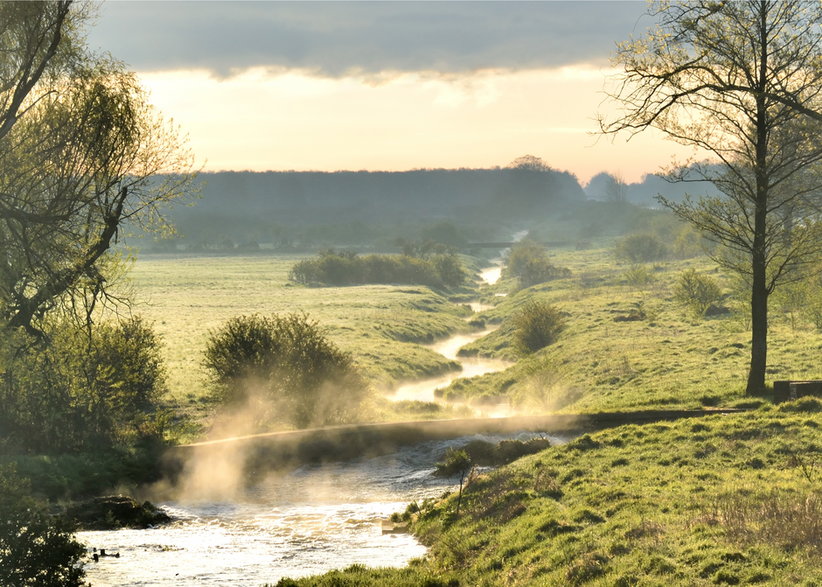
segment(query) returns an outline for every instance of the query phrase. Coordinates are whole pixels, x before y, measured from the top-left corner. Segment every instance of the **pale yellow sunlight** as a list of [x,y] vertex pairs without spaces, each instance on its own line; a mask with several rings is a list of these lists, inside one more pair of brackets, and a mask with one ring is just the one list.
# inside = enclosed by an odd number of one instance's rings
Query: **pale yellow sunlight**
[[597,136],[596,114],[605,108],[603,89],[609,70],[585,65],[525,71],[484,70],[465,75],[412,72],[323,77],[299,70],[255,68],[221,79],[204,70],[152,72],[139,75],[160,111],[172,118],[190,135],[191,146],[207,170],[402,170],[422,168],[472,168],[504,166],[525,153],[539,156],[556,169],[572,171],[583,183],[602,170],[618,174],[627,181],[639,181],[643,175],[670,163],[673,155],[684,157],[684,151],[675,144],[648,133],[628,141]]

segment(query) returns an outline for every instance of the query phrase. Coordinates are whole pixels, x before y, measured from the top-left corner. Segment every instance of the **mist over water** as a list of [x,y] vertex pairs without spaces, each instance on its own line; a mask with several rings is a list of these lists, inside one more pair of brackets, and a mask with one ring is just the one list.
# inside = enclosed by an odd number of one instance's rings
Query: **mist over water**
[[[459,361],[462,367],[461,371],[422,380],[409,382],[398,386],[389,397],[392,401],[402,401],[406,400],[430,402],[440,401],[436,394],[436,390],[446,387],[457,378],[464,378],[477,376],[502,370],[510,366],[510,362],[497,359],[477,357],[461,357],[457,355],[460,348],[492,332],[493,328],[481,331],[467,334],[459,334],[430,345],[431,349],[450,359]],[[481,415],[479,410],[475,410],[477,415]]]
[[[383,534],[381,522],[396,512],[402,512],[410,502],[441,495],[445,490],[453,489],[454,481],[433,476],[436,464],[448,447],[461,446],[474,438],[495,442],[507,438],[527,439],[538,435],[528,432],[520,435],[494,436],[477,435],[444,441],[423,442],[383,456],[301,467],[288,473],[275,473],[247,488],[242,472],[246,457],[240,443],[217,443],[187,462],[180,482],[160,504],[175,520],[172,524],[154,529],[78,532],[78,539],[88,546],[119,553],[119,558],[106,557],[86,564],[87,578],[96,587],[163,585],[186,586],[218,585],[243,586],[277,582],[281,578],[307,576],[358,563],[374,566],[402,566],[427,551],[411,534]],[[458,377],[469,377],[507,368],[505,361],[457,357],[460,348],[492,331],[488,330],[458,335],[433,344],[430,348],[464,365],[462,371],[438,378],[399,386],[390,399],[436,400],[434,391]],[[224,437],[254,433],[248,423],[252,415],[239,411],[219,430]],[[499,266],[482,276],[487,282],[499,277]]]
[[[77,538],[86,545],[121,553],[119,558],[104,558],[87,564],[88,580],[97,587],[167,585],[186,587],[217,585],[245,586],[277,581],[284,576],[300,577],[360,563],[372,566],[401,566],[425,554],[426,549],[409,534],[382,534],[381,522],[393,513],[403,511],[409,502],[437,496],[454,487],[454,480],[433,477],[435,465],[446,449],[477,439],[495,442],[511,436],[476,435],[444,441],[424,442],[387,455],[341,463],[305,466],[286,474],[276,475],[240,492],[234,500],[195,503],[167,502],[160,505],[177,520],[170,525],[154,529],[80,532]],[[523,440],[539,435],[528,433],[513,436]]]
[[[461,371],[422,380],[405,383],[397,387],[388,397],[393,401],[413,401],[434,402],[439,401],[435,391],[446,387],[457,378],[468,378],[503,370],[513,363],[504,360],[481,357],[460,357],[457,352],[464,346],[493,332],[495,327],[484,330],[465,334],[458,334],[433,344],[428,347],[451,360],[457,360],[461,365]],[[480,278],[485,284],[492,285],[498,281],[501,275],[503,259],[501,256],[492,260],[493,265],[480,271]],[[511,410],[507,405],[495,406],[489,411],[487,407],[473,410],[476,416],[504,416],[511,415]],[[470,307],[476,313],[490,308],[492,306],[478,302],[470,302]],[[527,235],[527,230],[515,234],[511,239],[516,243]]]

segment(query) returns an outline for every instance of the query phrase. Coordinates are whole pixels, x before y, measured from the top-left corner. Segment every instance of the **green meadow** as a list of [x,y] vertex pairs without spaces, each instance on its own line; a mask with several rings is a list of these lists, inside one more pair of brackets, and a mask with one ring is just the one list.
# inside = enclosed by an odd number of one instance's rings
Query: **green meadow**
[[[734,281],[704,257],[636,265],[617,263],[611,245],[596,250],[552,250],[552,263],[570,269],[571,275],[521,290],[505,273],[499,283],[449,297],[424,287],[393,286],[305,287],[289,283],[288,270],[299,257],[144,257],[136,262],[131,277],[139,312],[154,322],[164,340],[170,378],[169,405],[204,423],[215,407],[207,401],[208,387],[200,362],[208,333],[237,314],[306,312],[326,328],[330,339],[353,355],[375,389],[455,368],[424,345],[454,332],[496,325],[498,330],[464,348],[462,353],[510,359],[514,364],[505,371],[456,382],[441,392],[445,398],[478,403],[505,399],[526,411],[581,412],[662,408],[741,407],[751,411],[667,423],[621,426],[589,434],[494,470],[471,474],[457,513],[455,493],[412,505],[402,515],[420,540],[431,547],[428,556],[402,569],[371,569],[362,565],[300,580],[283,579],[278,585],[364,586],[631,585],[818,585],[822,578],[822,494],[820,488],[822,401],[808,398],[774,407],[769,398],[743,396],[750,341],[745,306],[737,301]],[[772,303],[769,380],[819,378],[822,333],[796,309],[775,297]],[[512,320],[528,300],[545,300],[560,309],[567,323],[556,342],[526,357],[514,353]],[[674,298],[675,283],[688,268],[714,278],[721,287],[720,311],[713,317],[697,316]],[[361,416],[365,420],[452,416],[451,410],[417,405],[395,410],[375,401]],[[464,304],[474,295],[486,308],[473,316]]]
[[[482,296],[484,302],[497,304],[476,317],[500,327],[496,332],[462,349],[465,354],[517,359],[513,348],[511,319],[527,300],[546,300],[564,313],[567,323],[557,342],[521,360],[509,370],[468,381],[457,381],[443,393],[448,398],[497,399],[501,393],[520,406],[547,411],[595,411],[754,405],[760,400],[743,396],[750,352],[749,310],[734,292],[734,282],[706,258],[651,263],[640,266],[617,263],[611,249],[555,252],[552,261],[571,270],[571,276],[517,291],[515,282],[504,280]],[[822,334],[811,322],[798,316],[796,308],[786,308],[775,294],[771,307],[768,380],[809,379],[822,376]],[[722,290],[721,314],[711,317],[698,317],[676,301],[673,292],[679,276],[689,268],[716,279]]]
[[[145,256],[136,261],[129,276],[137,303],[133,310],[153,322],[163,341],[169,377],[169,403],[199,414],[208,412],[208,382],[201,362],[208,334],[234,315],[304,312],[326,329],[329,339],[353,355],[375,391],[384,390],[400,381],[427,377],[458,368],[455,364],[424,346],[434,340],[485,325],[499,326],[495,332],[463,348],[463,353],[515,360],[510,369],[471,379],[460,379],[443,391],[444,398],[478,403],[505,400],[522,409],[545,411],[592,411],[756,405],[762,400],[743,396],[750,341],[746,307],[734,296],[734,282],[705,258],[659,262],[640,266],[617,263],[611,247],[580,251],[552,250],[552,263],[570,269],[571,276],[520,290],[511,278],[450,297],[422,286],[369,285],[342,287],[307,287],[290,283],[287,273],[300,256]],[[768,376],[771,380],[819,378],[822,333],[793,312],[783,311],[776,297],[772,305]],[[512,345],[512,319],[526,301],[537,299],[552,303],[562,311],[567,323],[557,342],[527,357],[517,356]],[[690,267],[715,279],[723,289],[722,315],[698,318],[674,300],[673,289],[679,275]],[[463,303],[474,294],[490,308],[474,316]],[[366,411],[363,420],[400,417],[383,411]],[[449,410],[435,412],[447,417]]]
[[168,404],[201,417],[209,412],[207,376],[202,361],[208,335],[236,315],[303,312],[307,314],[325,329],[330,339],[342,349],[351,352],[374,389],[385,389],[402,380],[423,378],[458,369],[458,365],[427,348],[425,344],[459,331],[471,329],[465,320],[472,312],[463,304],[453,302],[425,287],[381,285],[341,287],[304,287],[288,282],[288,271],[301,257],[281,256],[180,256],[148,255],[135,261],[129,275],[129,285],[136,302],[131,310],[152,322],[163,342],[169,385]]

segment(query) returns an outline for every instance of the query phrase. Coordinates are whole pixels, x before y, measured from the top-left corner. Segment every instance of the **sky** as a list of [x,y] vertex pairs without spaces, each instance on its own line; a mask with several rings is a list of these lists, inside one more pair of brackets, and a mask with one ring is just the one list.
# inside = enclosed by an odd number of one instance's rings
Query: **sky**
[[199,165],[206,170],[402,170],[426,168],[486,168],[506,165],[526,153],[541,158],[553,168],[570,171],[584,183],[598,172],[607,171],[634,182],[684,156],[685,150],[657,134],[609,137],[597,136],[597,116],[613,114],[615,106],[604,93],[618,71],[609,63],[617,42],[641,35],[652,23],[643,1],[446,2],[371,2],[104,1],[87,38],[91,48],[110,53],[137,72],[157,108],[186,134]]

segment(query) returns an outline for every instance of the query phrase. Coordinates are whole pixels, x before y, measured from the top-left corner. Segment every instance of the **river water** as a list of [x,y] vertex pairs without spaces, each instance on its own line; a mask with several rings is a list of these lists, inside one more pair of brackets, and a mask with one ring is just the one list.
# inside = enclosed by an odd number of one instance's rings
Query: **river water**
[[[335,464],[307,466],[252,487],[229,503],[165,503],[160,505],[177,520],[170,525],[144,530],[91,531],[78,533],[79,540],[90,547],[105,548],[108,553],[120,553],[119,558],[107,557],[86,564],[87,578],[93,586],[250,586],[277,582],[282,576],[299,577],[361,563],[370,566],[402,566],[425,553],[426,549],[407,533],[382,533],[381,521],[395,512],[402,512],[409,502],[437,496],[454,487],[454,480],[433,477],[435,464],[449,446],[460,446],[472,439],[496,441],[512,436],[474,436],[444,441],[425,442],[384,456]],[[517,438],[532,438],[535,434],[521,434]]]
[[[78,539],[89,547],[104,548],[120,557],[109,556],[86,562],[87,580],[96,587],[133,586],[245,586],[276,582],[283,577],[300,577],[360,563],[370,566],[402,566],[427,552],[409,533],[383,533],[381,522],[395,512],[402,512],[409,502],[435,496],[453,487],[453,480],[434,477],[435,464],[449,446],[459,446],[474,438],[497,441],[507,437],[472,436],[445,441],[425,442],[388,455],[341,463],[307,466],[265,480],[225,502],[167,502],[159,504],[176,520],[171,524],[147,530],[86,531],[77,533]],[[434,391],[458,377],[469,377],[505,368],[508,364],[502,361],[460,358],[462,372],[399,387],[390,399],[435,400]],[[491,331],[457,335],[432,346],[435,350],[454,360],[460,347]],[[495,267],[483,273],[483,280],[492,283],[500,275]],[[523,434],[515,437],[525,439],[535,434]]]

